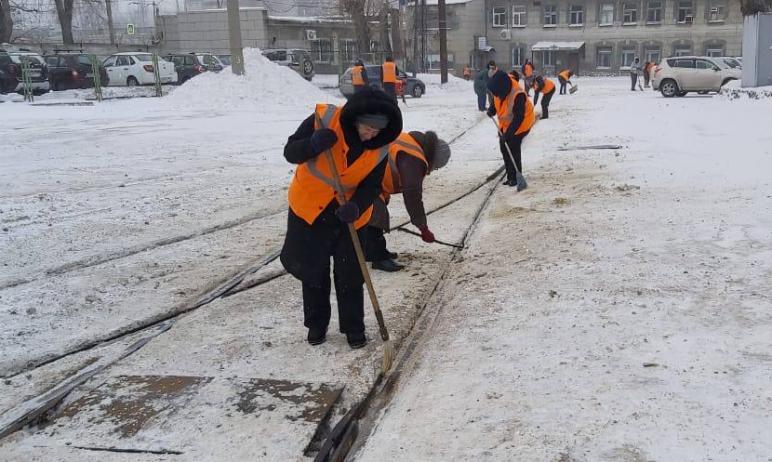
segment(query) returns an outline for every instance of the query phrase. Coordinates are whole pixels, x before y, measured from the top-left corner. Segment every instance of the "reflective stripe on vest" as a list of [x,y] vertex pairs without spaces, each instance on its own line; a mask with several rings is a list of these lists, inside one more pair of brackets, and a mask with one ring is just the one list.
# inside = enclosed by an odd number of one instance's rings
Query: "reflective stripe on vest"
[[[313,224],[316,219],[333,199],[343,202],[338,196],[335,185],[335,178],[331,169],[327,153],[323,153],[297,166],[288,194],[289,204],[293,212],[309,224]],[[315,129],[328,128],[336,133],[338,140],[329,151],[339,175],[345,200],[350,200],[361,182],[388,156],[388,145],[375,150],[366,150],[349,166],[347,160],[348,149],[340,122],[340,115],[342,110],[333,105],[317,104]],[[354,224],[357,229],[365,226],[371,217],[373,208],[371,206],[362,212]]]
[[382,81],[385,83],[396,83],[397,79],[396,74],[396,64],[392,62],[385,62],[382,66],[382,70],[383,76]]
[[[496,108],[499,125],[501,132],[505,134],[514,118],[513,108],[515,99],[519,93],[524,93],[524,91],[514,79],[510,77],[512,87],[508,95],[503,101],[494,95],[494,104]],[[533,108],[533,104],[530,99],[525,97],[525,113],[522,122],[515,132],[515,134],[520,134],[531,129],[535,121],[535,116]]]
[[398,152],[403,152],[417,158],[422,161],[428,170],[428,162],[420,145],[409,133],[403,131],[396,140],[389,145],[388,167],[385,173],[382,185],[385,192],[389,194],[396,194],[402,191],[401,179],[398,168],[397,161]]
[[361,66],[355,66],[352,70],[352,83],[353,85],[360,86],[365,84],[363,77],[363,67]]

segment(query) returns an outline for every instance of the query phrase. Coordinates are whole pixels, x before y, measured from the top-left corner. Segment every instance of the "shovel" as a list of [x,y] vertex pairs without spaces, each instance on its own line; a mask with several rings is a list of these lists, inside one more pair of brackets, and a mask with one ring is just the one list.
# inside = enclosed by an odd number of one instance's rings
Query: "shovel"
[[569,89],[569,93],[572,94],[576,93],[577,90],[578,92],[578,83],[577,85],[571,84],[571,88]]
[[508,154],[516,173],[516,181],[517,191],[520,192],[528,187],[527,183],[524,177],[516,165],[514,157],[507,143],[503,139],[503,133],[499,129],[498,125],[492,117],[491,119],[496,127],[499,137],[502,141],[506,148]]

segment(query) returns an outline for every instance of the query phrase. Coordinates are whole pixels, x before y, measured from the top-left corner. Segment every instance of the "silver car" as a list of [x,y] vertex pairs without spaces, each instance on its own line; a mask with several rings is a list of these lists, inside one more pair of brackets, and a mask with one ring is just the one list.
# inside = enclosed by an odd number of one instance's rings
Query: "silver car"
[[689,92],[696,92],[703,94],[710,92],[718,92],[727,82],[741,78],[741,69],[730,68],[723,60],[707,57],[685,56],[681,57],[672,57],[664,60],[655,67],[652,83],[654,90],[659,90],[664,97],[684,96]]
[[266,49],[261,52],[268,59],[280,65],[288,66],[302,76],[306,80],[311,81],[315,74],[313,61],[307,51],[299,49]]

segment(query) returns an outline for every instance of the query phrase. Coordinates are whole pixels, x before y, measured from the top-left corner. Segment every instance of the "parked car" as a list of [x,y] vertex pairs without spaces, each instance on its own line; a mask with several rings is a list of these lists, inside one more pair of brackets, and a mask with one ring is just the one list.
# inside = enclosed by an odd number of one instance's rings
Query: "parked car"
[[[108,75],[110,85],[120,86],[124,85],[131,86],[154,84],[155,82],[152,54],[141,52],[124,52],[114,54],[107,58],[103,63]],[[173,64],[160,57],[158,58],[160,79],[163,84],[175,83],[179,80]]]
[[[405,95],[411,95],[412,97],[419,98],[425,93],[426,87],[424,82],[417,78],[407,76],[404,72],[399,72],[398,77],[402,82],[402,87]],[[339,88],[342,94],[347,98],[353,95],[354,90],[351,78],[351,72],[352,68],[348,68],[341,77],[339,83]],[[365,68],[367,73],[370,86],[374,86],[378,88],[382,88],[381,81],[381,65],[366,65]]]
[[33,93],[40,94],[47,92],[50,88],[47,71],[47,67],[42,57],[36,53],[25,51],[0,51],[0,93],[22,92],[24,87],[22,75],[22,71],[24,64],[29,66],[30,77]]
[[[47,64],[51,89],[55,91],[71,89],[90,88],[94,88],[94,78],[92,62],[93,55],[80,52],[71,52],[67,51],[44,57]],[[109,78],[106,69],[97,61],[99,69],[101,86],[105,86],[109,85]]]
[[229,55],[217,55],[217,56],[222,64],[225,66],[230,66],[231,64],[231,56]]
[[261,52],[268,59],[281,65],[287,66],[294,70],[310,82],[315,74],[313,61],[307,51],[299,49],[267,49]]
[[652,83],[654,90],[659,90],[664,97],[684,96],[689,92],[707,93],[712,91],[718,92],[723,85],[732,80],[741,79],[741,69],[733,69],[716,58],[687,56],[682,57],[673,57],[663,60],[655,69]]
[[176,53],[167,55],[163,58],[174,64],[174,68],[178,75],[178,83],[181,84],[194,77],[202,73],[209,71],[217,72],[221,71],[224,67],[222,63],[216,56],[206,53]]

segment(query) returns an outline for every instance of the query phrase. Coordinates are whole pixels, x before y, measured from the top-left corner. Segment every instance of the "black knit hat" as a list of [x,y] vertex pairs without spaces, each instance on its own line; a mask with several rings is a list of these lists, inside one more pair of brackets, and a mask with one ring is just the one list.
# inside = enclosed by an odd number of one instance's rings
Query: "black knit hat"
[[489,80],[487,86],[488,90],[495,96],[501,99],[505,98],[511,90],[511,82],[510,78],[504,71],[498,70]]

